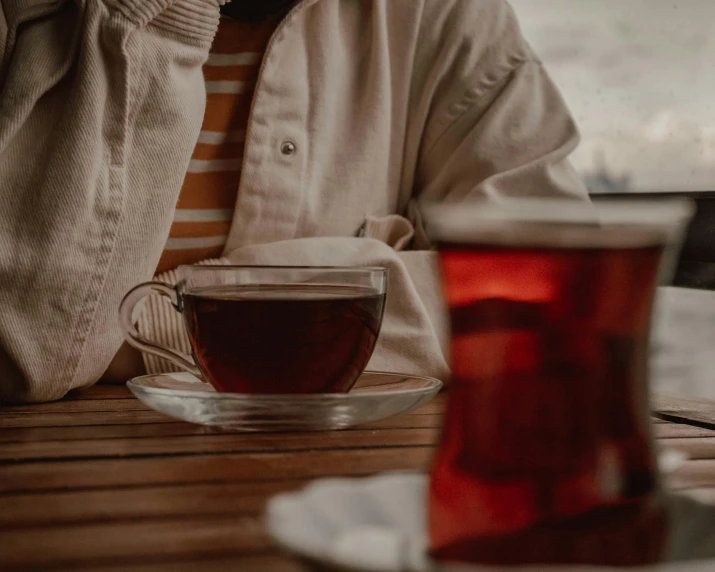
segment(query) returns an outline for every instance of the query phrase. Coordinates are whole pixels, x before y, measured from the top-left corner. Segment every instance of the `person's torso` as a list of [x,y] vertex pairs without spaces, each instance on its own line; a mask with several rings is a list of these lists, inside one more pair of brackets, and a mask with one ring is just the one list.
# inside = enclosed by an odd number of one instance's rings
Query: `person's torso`
[[[264,56],[248,122],[239,183],[227,192],[223,210],[236,200],[225,250],[245,245],[312,236],[349,236],[358,233],[366,218],[404,213],[420,185],[421,172],[434,143],[463,110],[477,79],[473,75],[475,61],[483,57],[485,68],[507,66],[509,62],[490,61],[485,46],[494,39],[483,33],[506,8],[503,2],[486,1],[467,5],[471,11],[484,18],[484,29],[464,36],[458,20],[465,2],[452,0],[448,6],[426,0],[393,0],[351,1],[302,0],[279,25]],[[440,26],[452,26],[457,37],[440,47]],[[209,99],[207,118],[214,113]]]
[[[223,23],[206,68],[208,99],[205,122],[178,204],[177,216],[159,269],[218,256],[240,246],[315,236],[353,236],[360,233],[366,219],[408,214],[410,204],[419,194],[438,199],[450,189],[438,180],[425,190],[423,172],[450,159],[434,156],[435,143],[449,130],[456,119],[479,98],[475,68],[497,75],[515,64],[505,58],[510,52],[490,50],[492,26],[502,26],[508,6],[500,0],[435,2],[430,0],[301,0],[284,18],[257,31],[256,24]],[[514,46],[516,60],[528,49],[515,30],[506,26],[503,44]],[[241,48],[232,27],[260,38],[261,47]],[[241,94],[214,93],[242,81],[245,73],[256,81]],[[254,54],[245,66],[222,65],[249,48]],[[222,145],[207,145],[207,132],[223,132]],[[464,30],[466,13],[481,29]],[[183,256],[175,256],[171,249],[184,249]]]

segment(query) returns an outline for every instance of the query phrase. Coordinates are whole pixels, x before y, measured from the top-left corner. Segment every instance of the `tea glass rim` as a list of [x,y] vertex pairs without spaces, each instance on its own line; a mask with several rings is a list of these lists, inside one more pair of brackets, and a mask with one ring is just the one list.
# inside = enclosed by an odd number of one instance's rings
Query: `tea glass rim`
[[[646,246],[667,246],[681,243],[687,222],[695,212],[695,203],[687,197],[628,199],[601,198],[591,202],[568,198],[510,198],[497,201],[482,199],[448,203],[423,200],[420,204],[428,235],[434,242],[462,244],[489,244],[494,246],[552,248],[624,248]],[[623,235],[612,234],[615,229],[628,229],[631,233]],[[634,235],[632,231],[648,231],[647,235]]]
[[486,220],[495,220],[513,222],[525,222],[546,224],[553,223],[590,223],[597,222],[605,225],[616,224],[672,224],[674,219],[679,220],[691,216],[695,203],[688,197],[638,198],[636,193],[633,198],[621,199],[605,196],[589,201],[563,197],[515,197],[499,200],[476,199],[459,202],[441,202],[426,200],[420,202],[421,209],[432,216],[440,217],[457,212],[465,218],[481,221]]
[[330,284],[334,280],[336,284],[361,279],[376,280],[379,284],[377,291],[381,294],[386,294],[389,269],[383,266],[309,266],[235,265],[187,264],[178,266],[176,271],[178,280],[175,287],[180,297],[186,295],[199,287],[190,283],[194,280],[201,280],[212,274],[216,274],[216,281],[233,276],[239,280],[243,280],[243,273],[250,275],[251,271],[261,273],[263,279],[258,279],[247,283],[231,284],[233,286],[255,286],[292,284],[293,280],[282,281],[282,275],[289,275],[299,283],[303,276],[318,272],[325,279],[325,284]]
[[386,273],[389,269],[385,266],[323,266],[301,265],[245,265],[223,264],[182,264],[177,267],[177,271],[180,269],[203,270],[253,270],[291,270],[296,271],[305,270],[307,271],[316,270],[332,272],[356,272],[379,273]]

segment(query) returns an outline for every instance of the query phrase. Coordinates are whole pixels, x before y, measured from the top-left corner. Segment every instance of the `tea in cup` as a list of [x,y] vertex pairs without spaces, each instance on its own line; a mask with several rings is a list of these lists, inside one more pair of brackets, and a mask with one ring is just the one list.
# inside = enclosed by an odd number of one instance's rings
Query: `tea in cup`
[[[120,317],[128,342],[138,349],[167,359],[209,382],[220,392],[261,394],[336,393],[349,391],[366,366],[373,352],[380,330],[385,304],[387,273],[385,268],[252,267],[191,265],[178,267],[179,280],[176,287],[157,282],[142,284],[127,294],[120,307]],[[156,293],[167,296],[182,315],[192,349],[193,359],[143,339],[131,321],[134,307],[144,296]]]

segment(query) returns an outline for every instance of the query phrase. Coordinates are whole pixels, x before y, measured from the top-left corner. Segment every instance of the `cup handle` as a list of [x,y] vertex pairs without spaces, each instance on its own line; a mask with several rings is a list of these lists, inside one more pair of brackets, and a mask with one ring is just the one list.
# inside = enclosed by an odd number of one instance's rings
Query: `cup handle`
[[159,357],[167,360],[187,371],[201,380],[205,381],[202,373],[194,363],[190,356],[172,350],[156,344],[142,337],[136,327],[133,320],[133,313],[136,306],[144,297],[154,294],[159,294],[169,299],[174,307],[178,312],[182,312],[178,291],[173,287],[163,282],[146,282],[135,287],[127,293],[120,304],[119,313],[120,326],[128,343],[136,349]]

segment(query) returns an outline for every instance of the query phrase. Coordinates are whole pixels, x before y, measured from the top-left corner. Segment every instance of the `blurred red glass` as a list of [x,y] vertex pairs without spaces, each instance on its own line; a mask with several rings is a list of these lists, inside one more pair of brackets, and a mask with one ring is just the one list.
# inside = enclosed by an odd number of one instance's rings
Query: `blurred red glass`
[[647,369],[651,311],[664,253],[675,243],[689,211],[684,204],[648,224],[640,213],[632,224],[617,216],[617,224],[602,223],[603,210],[569,205],[531,214],[519,206],[492,208],[492,216],[435,216],[446,299],[449,305],[452,333],[452,381],[441,441],[432,469],[428,509],[431,552],[438,559],[498,564],[569,563],[628,565],[658,561],[663,551],[667,524],[659,502],[658,474],[651,435],[647,395]]

